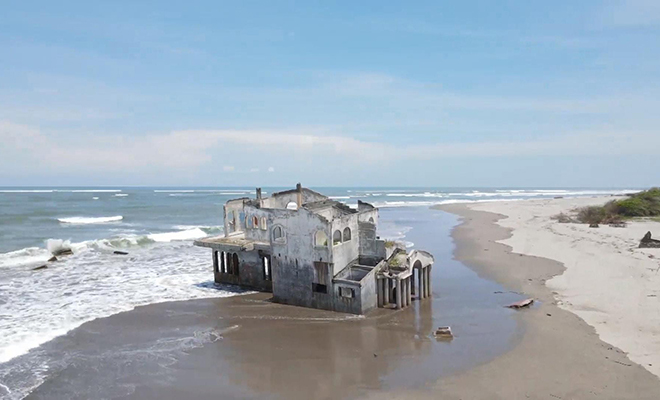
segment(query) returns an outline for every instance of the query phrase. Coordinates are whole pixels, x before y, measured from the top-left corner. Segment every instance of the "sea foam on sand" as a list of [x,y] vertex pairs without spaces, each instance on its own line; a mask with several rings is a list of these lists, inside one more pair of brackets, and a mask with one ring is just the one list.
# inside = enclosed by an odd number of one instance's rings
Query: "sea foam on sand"
[[630,359],[639,364],[655,375],[660,377],[660,272],[660,249],[638,249],[639,241],[648,230],[660,237],[660,223],[649,221],[633,221],[625,229],[602,225],[598,228],[589,228],[587,224],[559,223],[551,218],[561,212],[568,213],[577,207],[603,204],[613,197],[595,198],[554,199],[507,202],[480,203],[469,205],[471,209],[502,214],[508,217],[497,222],[502,226],[513,229],[511,237],[500,242],[511,247],[513,252],[556,260],[564,264],[566,269],[563,273],[547,281],[546,285],[557,293],[556,298],[560,307],[576,314],[595,329],[602,340],[627,352]]

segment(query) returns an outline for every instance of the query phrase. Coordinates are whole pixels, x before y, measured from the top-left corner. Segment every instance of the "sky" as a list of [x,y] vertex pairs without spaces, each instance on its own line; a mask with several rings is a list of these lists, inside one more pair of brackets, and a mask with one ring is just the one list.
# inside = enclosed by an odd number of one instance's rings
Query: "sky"
[[579,187],[645,187],[660,184],[660,1],[382,1],[198,1],[28,2],[4,2],[0,16],[0,186],[99,186],[103,185],[190,186],[290,186],[299,181],[308,186]]

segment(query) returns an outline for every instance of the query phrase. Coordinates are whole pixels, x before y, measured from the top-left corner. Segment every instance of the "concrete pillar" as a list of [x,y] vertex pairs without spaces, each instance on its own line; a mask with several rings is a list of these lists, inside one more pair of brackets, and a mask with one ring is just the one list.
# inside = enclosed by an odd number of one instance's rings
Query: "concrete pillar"
[[402,288],[401,281],[398,277],[397,279],[396,286],[396,308],[401,310],[402,306]]
[[390,289],[389,278],[384,278],[382,284],[383,282],[384,298],[384,306],[388,306],[390,303],[390,295],[391,291],[388,289]]
[[412,304],[412,284],[413,278],[411,274],[406,280],[408,288],[407,293],[408,291],[408,297],[405,299],[408,301],[408,305]]
[[429,285],[428,292],[428,296],[430,297],[432,296],[431,271],[432,265],[430,265],[427,267],[428,271],[427,273],[428,277],[428,281]]
[[406,305],[407,293],[407,286],[405,282],[407,280],[403,279],[400,279],[399,282],[401,285],[401,297],[402,295],[401,305],[404,309],[405,308],[407,304]]
[[431,292],[430,286],[430,282],[429,267],[425,267],[424,271],[426,286],[425,285],[426,290],[425,293],[425,297],[429,297]]
[[384,294],[383,285],[384,279],[377,279],[377,288],[378,308],[382,308],[384,304]]
[[418,269],[417,270],[418,289],[417,291],[418,299],[420,299],[420,301],[423,297],[423,282],[422,269],[420,268]]

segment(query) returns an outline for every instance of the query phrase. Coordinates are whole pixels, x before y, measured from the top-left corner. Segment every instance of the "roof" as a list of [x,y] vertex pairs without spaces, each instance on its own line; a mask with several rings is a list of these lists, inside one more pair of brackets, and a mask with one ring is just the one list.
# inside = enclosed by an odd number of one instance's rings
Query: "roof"
[[256,249],[260,249],[265,250],[270,249],[270,242],[262,242],[245,238],[244,234],[226,237],[224,236],[209,237],[200,239],[193,242],[196,246],[212,248],[216,250],[229,251],[239,251],[244,250],[248,251]]
[[334,208],[340,211],[345,214],[353,214],[357,212],[356,210],[348,206],[343,203],[330,199],[326,200],[306,203],[302,205],[302,207],[312,212],[318,212],[330,208]]

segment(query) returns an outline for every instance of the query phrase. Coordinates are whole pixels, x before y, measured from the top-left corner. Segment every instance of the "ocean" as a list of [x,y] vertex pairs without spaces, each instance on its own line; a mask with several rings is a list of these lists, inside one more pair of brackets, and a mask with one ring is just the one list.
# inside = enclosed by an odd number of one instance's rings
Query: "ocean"
[[[222,205],[229,199],[254,195],[254,188],[155,188],[151,187],[81,188],[0,188],[0,365],[91,320],[105,317],[143,305],[161,302],[237,295],[238,290],[213,285],[209,251],[192,246],[193,239],[222,234]],[[405,219],[396,219],[388,210],[398,207],[424,207],[447,203],[622,194],[637,191],[633,189],[624,189],[408,188],[312,188],[352,206],[360,199],[382,208],[379,234],[382,238],[406,240],[406,233],[410,228]],[[55,250],[71,248],[74,255],[62,257],[45,269],[35,270],[49,259]],[[264,196],[288,188],[263,188]],[[114,254],[119,249],[128,255]]]

